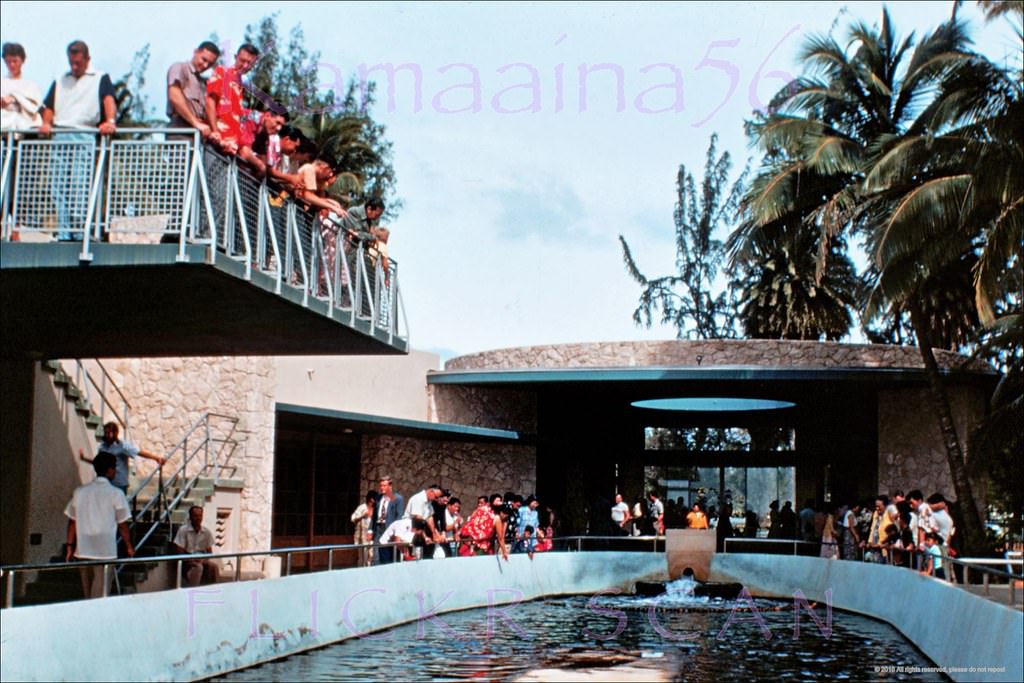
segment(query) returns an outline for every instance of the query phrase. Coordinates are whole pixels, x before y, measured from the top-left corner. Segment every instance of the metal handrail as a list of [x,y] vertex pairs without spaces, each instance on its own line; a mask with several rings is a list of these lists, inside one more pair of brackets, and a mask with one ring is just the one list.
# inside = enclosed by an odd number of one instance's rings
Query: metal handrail
[[785,545],[792,544],[793,548],[793,555],[798,555],[797,551],[800,546],[816,546],[820,547],[823,543],[814,541],[805,541],[801,539],[767,538],[731,537],[724,538],[723,552],[728,553],[729,551],[728,547],[730,543],[752,543],[770,545]]
[[[156,531],[162,525],[166,523],[171,532],[170,518],[180,502],[189,494],[203,473],[215,468],[214,482],[218,482],[223,464],[221,454],[225,445],[230,445],[233,451],[237,443],[232,437],[239,421],[237,417],[207,411],[196,421],[174,447],[169,450],[165,459],[170,460],[179,450],[183,453],[181,462],[175,472],[165,482],[162,467],[158,467],[143,480],[132,494],[132,501],[151,482],[154,476],[158,476],[158,495],[150,500],[135,515],[130,527],[130,531],[134,530],[141,517],[156,505],[159,506],[159,516],[135,545],[140,548]],[[231,426],[226,437],[212,437],[210,431],[210,418],[217,418],[227,421]],[[196,469],[191,477],[187,477],[187,467],[192,460],[201,450],[206,456],[202,467]],[[188,446],[189,439],[201,426],[204,430],[204,435],[200,442],[189,453]],[[183,481],[176,496],[170,501],[166,500],[165,491],[174,485],[179,479]],[[210,461],[210,444],[222,444]]]
[[[0,578],[7,576],[4,597],[4,607],[13,607],[15,577],[17,573],[29,571],[56,571],[88,566],[117,566],[119,571],[127,566],[171,562],[176,562],[176,588],[181,588],[182,563],[192,560],[212,560],[234,559],[235,581],[241,580],[241,557],[280,556],[285,557],[284,576],[291,575],[292,555],[327,551],[328,555],[328,565],[326,571],[333,571],[333,553],[343,550],[361,550],[390,547],[395,549],[415,547],[413,543],[399,541],[386,543],[338,544],[282,548],[213,554],[178,554],[146,557],[124,558],[113,560],[86,560],[56,563],[32,563],[0,566]],[[640,543],[653,542],[652,551],[658,552],[658,543],[664,546],[665,536],[566,536],[553,539],[568,546],[572,541],[576,542],[577,552],[593,552],[582,550],[584,541],[622,541]],[[396,553],[397,562],[403,562],[403,553]],[[109,581],[104,581],[104,598],[109,586]]]
[[1012,565],[1024,568],[1024,560],[1005,558],[958,558],[944,557],[942,561],[963,567],[963,583],[958,585],[965,587],[972,585],[970,581],[970,574],[971,570],[981,573],[983,589],[985,596],[990,596],[990,577],[1005,579],[1008,585],[1008,604],[1012,605],[1016,604],[1016,583],[1024,580],[1024,573],[1014,573],[987,566],[989,564],[994,564],[1006,566]]
[[[130,415],[132,408],[131,404],[102,362],[98,359],[88,359],[88,362],[94,364],[98,367],[101,380],[98,382],[85,364],[87,360],[81,359],[75,359],[76,368],[75,383],[80,388],[85,389],[90,407],[94,406],[93,395],[89,388],[89,384],[99,393],[100,417],[102,423],[107,423],[106,410],[109,408],[115,420],[119,423],[124,440],[131,441],[130,432]],[[122,405],[121,413],[107,395],[108,387],[115,392]]]
[[[204,146],[195,128],[121,128],[112,136],[99,136],[88,165],[92,177],[88,188],[73,192],[85,211],[85,224],[74,232],[81,232],[80,261],[92,260],[92,243],[100,240],[113,223],[115,189],[128,187],[140,173],[166,173],[170,188],[154,198],[148,188],[117,194],[119,206],[128,198],[145,207],[138,217],[157,216],[170,211],[176,218],[164,226],[164,234],[177,233],[178,261],[187,261],[186,244],[210,244],[206,259],[215,263],[219,251],[244,265],[243,278],[251,280],[254,267],[273,278],[277,293],[286,285],[301,287],[306,307],[311,296],[328,302],[328,316],[339,310],[350,316],[350,324],[363,317],[362,306],[369,308],[370,332],[382,331],[393,344],[395,338],[407,340],[408,322],[394,269],[385,283],[379,263],[372,271],[366,266],[361,244],[355,272],[348,272],[347,263],[328,268],[318,228],[319,218],[291,199],[285,200],[289,216],[286,245],[276,244],[277,232],[265,233],[270,222],[266,179],[251,176],[242,162]],[[46,213],[38,202],[56,202],[57,191],[37,180],[19,182],[20,146],[23,139],[38,147],[39,130],[4,131],[2,204],[14,208],[14,212],[3,211],[5,224],[0,239],[11,239],[14,227],[24,232],[50,233],[62,228],[42,224]],[[147,144],[175,150],[187,149],[188,156],[177,156],[170,171],[159,165],[158,155],[135,162],[131,152]],[[13,214],[20,207],[19,188],[24,183],[27,190],[25,225],[14,225]],[[299,236],[294,216],[302,210],[305,222],[313,224],[312,235]],[[97,129],[59,129],[54,129],[53,144],[59,147],[61,133],[98,133]],[[223,164],[224,174],[211,183],[207,178],[209,163]],[[298,253],[302,282],[293,284],[292,247]],[[199,239],[197,225],[205,217],[211,237]],[[275,254],[273,268],[266,263],[262,253],[267,243]],[[183,136],[183,141],[144,138],[160,135]],[[223,220],[217,221],[213,198],[220,205]],[[137,228],[138,233],[153,233],[153,228]],[[116,230],[120,233],[134,232],[130,227]],[[337,245],[336,260],[345,249]],[[320,295],[322,281],[326,282],[325,295]],[[289,260],[287,268],[282,267],[283,255]],[[251,194],[259,197],[254,205]]]

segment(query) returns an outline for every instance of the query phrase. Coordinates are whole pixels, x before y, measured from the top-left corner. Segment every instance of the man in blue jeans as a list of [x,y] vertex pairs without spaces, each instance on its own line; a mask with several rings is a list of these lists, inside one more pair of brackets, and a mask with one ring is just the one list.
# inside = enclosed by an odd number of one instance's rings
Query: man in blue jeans
[[45,98],[40,133],[45,136],[50,135],[54,127],[80,129],[84,132],[60,133],[56,143],[67,143],[56,146],[50,170],[50,188],[57,215],[58,240],[65,241],[81,238],[81,232],[88,228],[84,224],[92,176],[91,170],[94,162],[95,136],[87,129],[98,128],[101,135],[111,135],[116,132],[116,105],[113,85],[108,74],[91,69],[89,49],[84,41],[77,40],[68,45],[67,52],[70,71],[53,82]]

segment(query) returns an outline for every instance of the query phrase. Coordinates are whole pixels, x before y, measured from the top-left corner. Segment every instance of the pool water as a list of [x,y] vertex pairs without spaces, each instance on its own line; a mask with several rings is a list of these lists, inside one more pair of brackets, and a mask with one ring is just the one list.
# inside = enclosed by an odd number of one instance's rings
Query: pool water
[[674,592],[658,598],[612,595],[564,597],[442,615],[236,672],[218,679],[225,681],[355,680],[368,681],[445,680],[512,680],[534,669],[602,667],[633,663],[656,668],[674,680],[798,679],[803,680],[947,680],[943,675],[925,670],[936,666],[889,624],[833,609],[830,622],[825,604],[795,610],[793,602],[741,598],[734,601],[700,598]]

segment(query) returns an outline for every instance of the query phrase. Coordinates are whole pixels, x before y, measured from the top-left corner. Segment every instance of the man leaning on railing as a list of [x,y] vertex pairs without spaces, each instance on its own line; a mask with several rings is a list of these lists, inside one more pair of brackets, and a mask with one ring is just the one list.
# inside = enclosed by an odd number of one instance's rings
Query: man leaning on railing
[[[112,82],[109,75],[91,68],[89,49],[85,42],[77,39],[68,45],[67,52],[70,71],[54,81],[45,97],[40,130],[41,135],[50,135],[54,127],[63,128],[88,129],[97,127],[101,135],[111,135],[116,132],[116,120],[117,110]],[[53,171],[51,175],[52,189],[57,210],[58,240],[65,241],[81,238],[81,231],[85,229],[83,216],[72,214],[75,209],[81,210],[84,206],[75,197],[89,191],[86,186],[92,161],[92,148],[86,145],[73,145],[55,155]],[[68,142],[92,141],[92,132],[61,133],[61,140]]]
[[167,73],[167,114],[172,128],[196,128],[204,140],[210,136],[212,129],[207,119],[206,108],[206,83],[202,76],[217,60],[220,55],[219,47],[211,41],[203,41],[194,51],[190,61],[172,64]]

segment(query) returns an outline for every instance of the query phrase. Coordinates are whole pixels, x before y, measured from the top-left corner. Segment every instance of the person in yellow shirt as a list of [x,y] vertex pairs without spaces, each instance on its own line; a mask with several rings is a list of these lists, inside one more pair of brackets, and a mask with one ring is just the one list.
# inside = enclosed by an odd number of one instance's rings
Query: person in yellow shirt
[[695,529],[708,529],[709,527],[707,518],[701,509],[699,503],[694,503],[691,510],[686,517],[688,528]]

